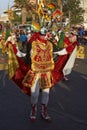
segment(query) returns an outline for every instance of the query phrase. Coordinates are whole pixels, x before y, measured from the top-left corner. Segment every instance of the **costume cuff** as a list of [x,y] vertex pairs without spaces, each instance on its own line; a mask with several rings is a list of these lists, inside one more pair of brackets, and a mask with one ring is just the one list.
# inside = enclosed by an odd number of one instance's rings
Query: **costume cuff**
[[67,53],[66,49],[63,49],[57,52],[54,52],[54,54],[61,55],[66,55]]
[[22,52],[18,50],[16,54],[18,57],[25,57],[26,55],[26,53],[22,53]]

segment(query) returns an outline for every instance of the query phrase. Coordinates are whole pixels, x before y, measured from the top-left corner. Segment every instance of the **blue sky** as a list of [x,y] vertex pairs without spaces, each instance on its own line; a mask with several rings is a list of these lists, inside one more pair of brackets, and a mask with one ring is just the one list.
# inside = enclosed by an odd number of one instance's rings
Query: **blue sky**
[[14,0],[0,0],[1,4],[0,2],[0,16],[3,12],[4,11],[8,9],[8,3],[11,8],[12,4],[13,6]]

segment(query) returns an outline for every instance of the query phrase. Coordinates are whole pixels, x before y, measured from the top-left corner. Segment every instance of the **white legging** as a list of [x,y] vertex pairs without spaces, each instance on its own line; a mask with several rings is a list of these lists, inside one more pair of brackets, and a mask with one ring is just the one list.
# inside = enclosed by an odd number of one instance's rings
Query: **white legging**
[[[35,83],[31,88],[31,104],[37,104],[40,90],[39,83],[39,78],[38,75],[35,81]],[[46,104],[47,105],[49,100],[49,96],[50,88],[45,88],[47,89],[43,89],[42,92],[41,102],[42,104]]]

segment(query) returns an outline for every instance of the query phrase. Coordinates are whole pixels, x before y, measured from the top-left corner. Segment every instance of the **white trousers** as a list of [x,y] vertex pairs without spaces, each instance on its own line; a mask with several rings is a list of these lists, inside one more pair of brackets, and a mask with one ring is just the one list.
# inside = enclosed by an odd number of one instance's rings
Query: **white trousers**
[[[40,90],[39,83],[39,78],[38,75],[35,81],[35,83],[31,88],[31,104],[37,104]],[[49,100],[49,96],[50,88],[45,88],[47,89],[42,89],[41,94],[42,92],[41,99],[41,103],[47,105]]]

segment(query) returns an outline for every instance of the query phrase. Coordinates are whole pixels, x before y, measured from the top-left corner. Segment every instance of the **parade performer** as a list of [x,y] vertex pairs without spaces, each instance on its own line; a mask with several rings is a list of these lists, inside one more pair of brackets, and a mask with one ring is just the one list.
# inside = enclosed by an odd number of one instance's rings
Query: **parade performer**
[[61,28],[59,32],[58,31],[59,37],[59,41],[57,42],[57,46],[60,50],[61,49],[63,48],[64,36],[65,38],[64,28]]
[[[27,44],[29,48],[27,50],[27,55],[24,54],[20,52],[17,46],[14,41],[12,36],[7,40],[6,45],[9,49],[8,56],[9,54],[9,59],[8,63],[9,67],[9,75],[10,79],[11,79],[19,85],[25,93],[29,91],[30,92],[31,106],[30,120],[33,121],[35,121],[37,117],[37,108],[38,100],[40,92],[41,92],[42,96],[41,97],[41,116],[43,119],[47,121],[51,121],[51,117],[48,114],[47,109],[49,101],[49,94],[51,89],[54,85],[56,83],[60,80],[62,79],[60,78],[59,77],[60,72],[56,70],[61,67],[63,63],[64,60],[65,59],[60,56],[56,62],[54,64],[53,53],[53,44],[50,39],[51,39],[51,32],[50,27],[52,30],[51,26],[47,26],[50,24],[47,24],[46,28],[42,26],[41,28],[39,25],[39,21],[38,23],[34,22],[32,22],[32,26],[34,29],[32,35]],[[55,52],[55,54],[62,55],[62,54],[67,55],[68,51],[70,53],[74,48],[74,44],[76,45],[75,40],[71,48],[72,48],[71,50],[69,45],[66,49],[64,49],[61,51]],[[62,15],[60,11],[57,8],[51,15],[52,21],[49,22],[55,21],[53,20]],[[28,64],[21,58],[24,57],[26,57],[26,59],[29,60]],[[62,71],[64,67],[62,67],[61,70]],[[19,81],[22,84],[18,84]],[[63,71],[62,74],[63,76]],[[42,23],[41,25],[43,25]],[[72,43],[71,41],[70,43]],[[64,57],[66,57],[65,55]]]
[[53,48],[52,44],[48,39],[50,34],[46,33],[44,35],[40,32],[35,32],[32,36],[30,40],[32,42],[31,45],[31,70],[29,70],[24,79],[22,83],[27,87],[30,87],[31,91],[31,112],[30,117],[31,121],[35,121],[36,120],[37,110],[37,106],[39,94],[40,90],[41,90],[42,95],[41,102],[41,115],[44,120],[49,121],[51,120],[51,117],[48,115],[47,110],[47,106],[49,101],[49,97],[50,89],[53,85],[52,82],[52,77],[51,72],[54,68],[54,63],[52,54],[53,50]]
[[24,56],[25,58],[26,54],[21,52],[18,48],[17,42],[16,41],[16,37],[14,33],[12,32],[11,32],[9,37],[8,38],[3,44],[5,53],[8,55],[8,75],[9,79],[14,81],[17,85],[17,86],[21,88],[22,91],[29,95],[30,95],[30,90],[27,88],[23,86],[21,81],[22,81],[25,75],[29,69],[29,67],[25,62],[23,59]]
[[[31,97],[30,95],[31,103],[31,110],[30,117],[31,121],[35,121],[37,116],[37,107],[39,94],[40,92],[42,93],[41,100],[41,115],[43,119],[47,121],[51,121],[51,117],[48,115],[47,108],[49,100],[49,98],[50,88],[54,85],[53,83],[53,79],[51,71],[54,69],[53,51],[53,46],[50,40],[51,36],[51,30],[50,32],[51,25],[50,27],[48,23],[47,26],[44,27],[44,24],[40,24],[42,26],[40,27],[39,27],[39,23],[34,22],[33,21],[32,26],[35,30],[35,33],[33,33],[29,41],[29,50],[31,46],[31,50],[29,51],[27,56],[26,57],[26,58],[31,59],[31,67],[24,78],[22,82],[23,85],[29,88],[30,88],[31,92]],[[59,11],[60,10],[56,10],[54,14],[53,12],[51,15],[52,19],[54,19],[58,16],[61,15]],[[29,53],[30,51],[30,58],[28,58]],[[50,22],[52,22],[51,20]]]
[[69,33],[65,34],[66,35],[64,39],[64,48],[61,50],[57,52],[54,52],[54,54],[58,54],[59,56],[59,57],[55,63],[55,66],[53,71],[52,72],[54,83],[55,83],[63,79],[64,79],[65,76],[71,73],[72,69],[74,65],[76,55],[77,45],[77,37],[75,31],[73,31],[70,35],[69,37]]

